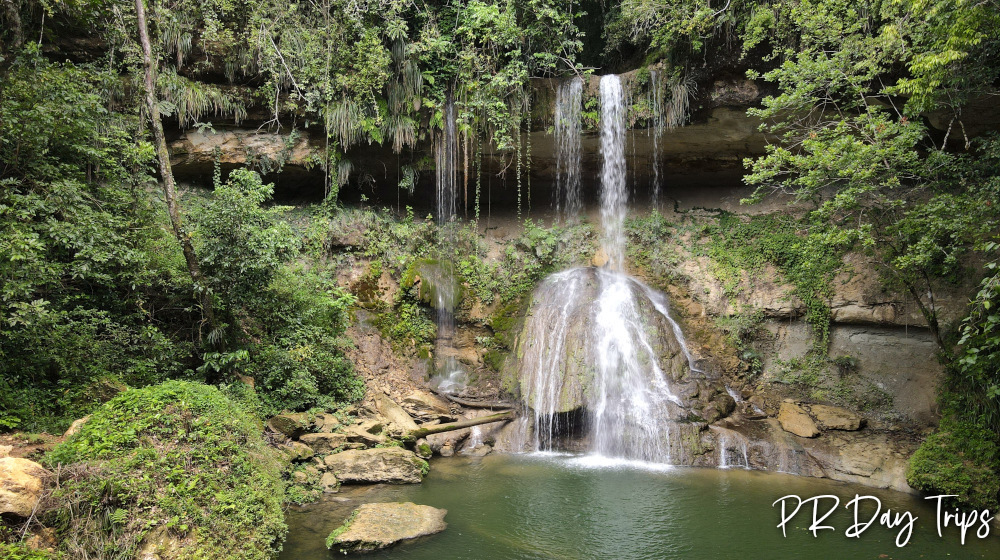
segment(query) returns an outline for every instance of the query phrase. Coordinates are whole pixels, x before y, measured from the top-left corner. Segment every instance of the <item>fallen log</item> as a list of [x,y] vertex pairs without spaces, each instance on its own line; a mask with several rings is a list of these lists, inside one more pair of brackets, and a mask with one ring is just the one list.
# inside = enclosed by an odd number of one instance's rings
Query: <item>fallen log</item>
[[514,419],[515,414],[512,410],[495,414],[451,423],[434,425],[409,431],[403,438],[404,440],[413,441],[428,435],[446,432],[501,421],[505,422]]
[[470,400],[457,397],[445,392],[439,391],[432,388],[431,391],[435,394],[457,404],[467,408],[493,409],[508,410],[512,410],[516,408],[516,404],[494,401],[490,402],[486,402]]

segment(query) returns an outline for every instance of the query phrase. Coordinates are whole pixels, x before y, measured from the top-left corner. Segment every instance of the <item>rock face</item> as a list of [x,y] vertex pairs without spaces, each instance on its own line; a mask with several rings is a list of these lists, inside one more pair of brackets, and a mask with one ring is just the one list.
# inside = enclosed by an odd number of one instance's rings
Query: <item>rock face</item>
[[347,443],[347,435],[340,433],[311,433],[301,436],[300,441],[311,448],[316,454],[325,454],[333,452],[334,450],[343,446]]
[[862,422],[861,416],[845,408],[818,404],[808,405],[809,411],[822,428],[835,430],[854,431],[860,429]]
[[801,407],[795,403],[786,401],[781,404],[778,416],[778,421],[784,430],[795,435],[806,438],[812,438],[818,436],[820,432],[816,424],[808,413]]
[[419,483],[427,466],[426,462],[416,456],[413,452],[396,447],[345,451],[327,456],[325,460],[326,469],[335,475],[340,482],[348,484],[385,482],[390,483]]
[[26,518],[32,514],[41,497],[43,489],[43,477],[47,474],[46,470],[36,463],[27,459],[10,457],[0,458],[0,514],[9,514]]
[[383,394],[377,394],[374,399],[377,409],[394,427],[396,431],[407,432],[417,429],[417,424],[403,408],[389,397]]
[[376,503],[363,505],[354,512],[343,527],[331,534],[327,542],[328,547],[343,553],[354,552],[368,552],[389,547],[399,542],[433,534],[443,531],[447,526],[444,520],[447,510],[406,502],[408,503]]

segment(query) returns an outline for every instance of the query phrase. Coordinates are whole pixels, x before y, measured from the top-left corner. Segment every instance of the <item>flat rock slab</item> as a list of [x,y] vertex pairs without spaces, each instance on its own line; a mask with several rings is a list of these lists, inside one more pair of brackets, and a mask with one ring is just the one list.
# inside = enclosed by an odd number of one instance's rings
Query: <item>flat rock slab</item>
[[442,531],[448,526],[444,520],[447,510],[408,502],[404,503],[376,503],[363,505],[354,512],[345,525],[331,534],[327,541],[328,547],[342,553],[355,552],[368,552],[389,547],[399,542],[437,533]]
[[427,463],[410,451],[397,447],[345,451],[327,456],[325,460],[326,471],[333,473],[342,483],[420,483]]

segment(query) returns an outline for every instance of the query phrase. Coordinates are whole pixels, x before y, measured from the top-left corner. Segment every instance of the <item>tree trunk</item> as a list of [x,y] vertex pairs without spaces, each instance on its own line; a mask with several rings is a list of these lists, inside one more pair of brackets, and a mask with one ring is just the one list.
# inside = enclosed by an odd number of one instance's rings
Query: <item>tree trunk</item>
[[21,47],[23,43],[23,30],[19,12],[19,8],[15,0],[3,0],[6,15],[7,25],[9,26],[10,40],[9,52],[13,52]]
[[198,262],[190,237],[184,230],[177,201],[175,186],[156,96],[156,67],[153,59],[151,45],[149,38],[143,0],[135,0],[136,11],[140,40],[143,53],[145,90],[145,102],[149,117],[162,180],[162,185],[173,232],[181,245],[190,276],[200,299],[204,315],[210,329],[214,326],[214,309],[210,295],[203,281]]
[[410,431],[403,438],[412,441],[429,435],[451,431],[479,425],[502,421],[506,422],[514,419],[515,415],[514,411],[509,411],[500,413],[446,424],[435,425]]

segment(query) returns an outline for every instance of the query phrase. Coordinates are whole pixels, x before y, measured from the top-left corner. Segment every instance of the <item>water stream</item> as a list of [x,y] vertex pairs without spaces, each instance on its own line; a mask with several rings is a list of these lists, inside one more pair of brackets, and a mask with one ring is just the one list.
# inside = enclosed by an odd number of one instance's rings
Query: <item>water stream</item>
[[560,83],[557,90],[554,130],[557,155],[556,166],[556,192],[554,198],[557,214],[564,220],[571,221],[577,218],[582,208],[581,187],[581,138],[582,124],[581,117],[583,80],[579,77],[573,77]]

